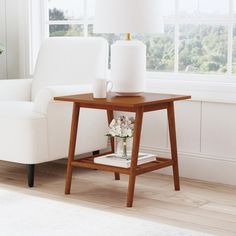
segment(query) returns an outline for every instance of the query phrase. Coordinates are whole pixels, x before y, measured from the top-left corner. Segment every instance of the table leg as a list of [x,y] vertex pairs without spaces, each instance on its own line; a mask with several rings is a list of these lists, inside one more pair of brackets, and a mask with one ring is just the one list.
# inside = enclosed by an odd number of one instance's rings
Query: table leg
[[175,119],[174,108],[174,104],[175,103],[171,102],[168,107],[167,110],[168,116],[169,130],[170,142],[171,148],[171,152],[173,163],[173,167],[172,165],[173,170],[174,182],[175,190],[178,191],[180,190],[179,174],[178,163],[178,161],[177,145],[176,136]]
[[[110,124],[114,117],[113,110],[107,110],[108,125],[109,124]],[[112,137],[110,138],[111,142],[111,146],[112,152],[115,152],[114,138]],[[115,179],[116,180],[120,180],[120,174],[116,172],[114,173]]]
[[133,140],[132,157],[130,170],[129,181],[128,190],[127,203],[127,207],[132,207],[133,203],[134,192],[135,186],[136,177],[136,173],[138,158],[139,149],[141,134],[142,125],[143,115],[143,108],[138,108],[135,115],[135,123]]
[[71,126],[70,141],[68,159],[67,168],[66,181],[65,190],[65,194],[70,194],[71,185],[72,175],[72,166],[71,164],[74,159],[75,150],[76,144],[77,133],[79,118],[80,107],[79,104],[75,103],[73,105],[73,110]]

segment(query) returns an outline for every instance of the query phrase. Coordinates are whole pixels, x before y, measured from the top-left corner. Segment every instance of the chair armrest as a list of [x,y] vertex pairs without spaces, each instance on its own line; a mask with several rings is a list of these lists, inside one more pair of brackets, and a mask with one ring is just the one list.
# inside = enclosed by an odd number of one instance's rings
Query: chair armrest
[[32,79],[11,79],[7,80],[0,80],[0,101],[24,101],[30,101],[31,99],[31,95]]
[[90,84],[84,84],[80,85],[73,85],[55,86],[51,86],[41,89],[36,96],[34,103],[34,107],[35,111],[40,113],[47,114],[49,104],[53,102],[54,102],[54,97],[59,96],[66,96],[84,93],[90,93],[92,90],[92,85]]

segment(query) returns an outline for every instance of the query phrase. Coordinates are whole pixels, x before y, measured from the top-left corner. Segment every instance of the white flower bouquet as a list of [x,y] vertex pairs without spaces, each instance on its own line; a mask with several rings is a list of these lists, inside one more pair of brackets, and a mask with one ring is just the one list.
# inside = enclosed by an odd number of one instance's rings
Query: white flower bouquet
[[113,119],[109,126],[109,128],[107,136],[114,137],[116,137],[122,141],[122,143],[121,143],[117,141],[119,143],[116,143],[117,148],[115,149],[118,150],[116,153],[119,157],[120,156],[127,158],[127,139],[133,137],[133,134],[135,121],[133,117],[121,116],[118,117]]
[[132,117],[120,116],[114,119],[113,119],[109,126],[109,129],[108,136],[124,138],[129,138],[133,136],[134,124],[134,118]]

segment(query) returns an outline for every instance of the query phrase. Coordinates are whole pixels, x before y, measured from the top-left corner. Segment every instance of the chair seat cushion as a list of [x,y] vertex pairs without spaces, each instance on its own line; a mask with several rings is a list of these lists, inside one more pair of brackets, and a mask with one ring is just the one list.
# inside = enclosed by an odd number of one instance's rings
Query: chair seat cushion
[[41,114],[34,111],[34,105],[32,102],[18,101],[2,101],[0,104],[0,160],[15,162],[25,164],[34,164],[43,162],[47,161],[48,156],[47,143],[47,120],[45,116]]

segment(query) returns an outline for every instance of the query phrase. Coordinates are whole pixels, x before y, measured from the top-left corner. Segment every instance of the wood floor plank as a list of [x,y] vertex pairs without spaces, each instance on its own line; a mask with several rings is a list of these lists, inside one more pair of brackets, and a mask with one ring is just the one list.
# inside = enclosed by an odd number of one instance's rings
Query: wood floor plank
[[112,173],[103,172],[94,170],[87,170],[78,168],[74,169],[71,195],[67,196],[64,195],[65,176],[66,166],[60,163],[47,163],[36,166],[35,188],[30,189],[27,187],[25,166],[21,165],[4,162],[0,162],[0,188],[10,189],[32,195],[68,202],[72,204],[79,204],[83,206],[99,209],[123,215],[126,215],[176,226],[200,231],[217,235],[231,236],[236,235],[236,187],[181,178],[181,191],[176,193],[173,189],[173,181],[171,176],[160,175],[156,172],[150,173],[137,177],[137,179],[134,202],[134,207],[130,209],[125,208],[128,180],[127,175],[121,175],[121,181],[114,181]]

